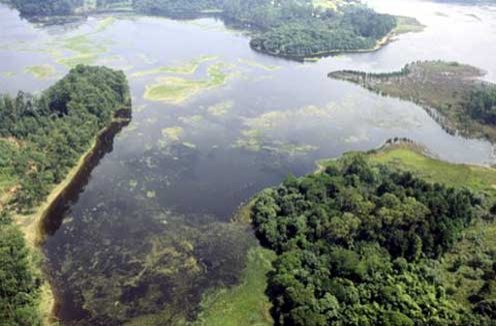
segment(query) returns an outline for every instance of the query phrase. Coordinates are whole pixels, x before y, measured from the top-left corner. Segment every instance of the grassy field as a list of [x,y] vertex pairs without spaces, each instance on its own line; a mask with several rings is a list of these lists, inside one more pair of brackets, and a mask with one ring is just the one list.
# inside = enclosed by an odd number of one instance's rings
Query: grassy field
[[247,260],[247,265],[244,272],[241,284],[232,288],[217,290],[205,296],[202,302],[202,311],[195,325],[202,326],[268,326],[273,325],[273,321],[269,311],[271,304],[268,298],[265,294],[265,290],[267,285],[266,274],[271,268],[271,263],[275,258],[275,253],[269,250],[256,246],[249,250]]
[[444,183],[452,186],[461,187],[467,187],[475,191],[483,192],[496,197],[496,170],[492,168],[478,166],[458,164],[453,164],[431,158],[423,154],[418,150],[413,148],[409,145],[396,145],[370,154],[370,159],[374,162],[388,165],[405,170],[411,171],[428,180],[435,182]]

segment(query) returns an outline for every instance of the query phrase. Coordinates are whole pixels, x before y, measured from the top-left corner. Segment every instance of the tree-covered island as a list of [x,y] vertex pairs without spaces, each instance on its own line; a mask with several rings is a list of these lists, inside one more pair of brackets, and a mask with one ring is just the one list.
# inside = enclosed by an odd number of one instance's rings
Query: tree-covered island
[[252,0],[248,1],[230,0],[144,0],[122,1],[100,0],[90,4],[83,0],[50,0],[46,1],[30,0],[10,0],[11,4],[20,11],[21,15],[35,21],[47,21],[46,17],[60,17],[75,15],[85,15],[89,13],[115,9],[132,11],[138,13],[180,19],[187,19],[201,17],[216,17],[221,19],[229,26],[249,31],[251,35],[250,45],[253,49],[267,54],[299,60],[311,57],[331,55],[337,53],[375,50],[385,44],[395,34],[418,30],[421,26],[416,20],[379,13],[355,1],[328,1],[324,7],[318,2],[303,0]]

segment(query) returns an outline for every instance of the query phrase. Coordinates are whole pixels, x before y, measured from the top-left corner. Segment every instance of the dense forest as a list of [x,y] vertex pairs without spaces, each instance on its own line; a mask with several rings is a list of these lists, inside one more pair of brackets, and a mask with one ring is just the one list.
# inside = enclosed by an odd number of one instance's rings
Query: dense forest
[[45,198],[53,185],[61,181],[69,170],[89,147],[99,131],[109,125],[117,110],[129,105],[129,91],[126,78],[123,73],[102,67],[77,66],[62,79],[37,97],[20,92],[14,99],[7,95],[0,97],[0,182],[3,186],[10,184],[8,202],[0,203],[1,214],[0,219],[0,318],[2,325],[39,325],[36,307],[41,282],[39,278],[33,276],[28,253],[22,234],[13,224],[7,212],[12,210],[23,211],[28,210]]
[[[266,191],[257,197],[253,210],[253,222],[262,244],[276,252],[278,256],[274,264],[274,270],[269,276],[268,294],[274,306],[273,314],[277,324],[290,325],[463,325],[489,325],[496,317],[496,288],[494,282],[496,270],[492,260],[470,261],[480,267],[481,273],[471,277],[480,279],[484,285],[475,293],[466,293],[465,302],[458,301],[452,294],[457,291],[445,284],[439,262],[458,240],[464,229],[477,219],[488,216],[483,199],[469,191],[426,182],[407,172],[399,172],[380,165],[371,165],[363,155],[352,155],[331,164],[321,173],[301,178],[290,177],[280,186]],[[449,268],[456,271],[464,264],[458,260]]]
[[[300,0],[273,1],[269,0],[253,0],[247,1],[231,0],[134,0],[128,3],[136,12],[151,15],[157,15],[175,18],[192,18],[209,15],[214,15],[223,19],[225,23],[233,27],[247,29],[255,33],[250,43],[253,49],[273,55],[300,59],[313,56],[326,55],[337,52],[370,49],[375,47],[377,42],[393,30],[397,24],[396,18],[390,15],[380,14],[365,6],[345,3],[332,10],[314,6],[312,1]],[[74,14],[85,5],[85,0],[50,0],[46,1],[30,0],[11,0],[12,4],[26,17],[41,16],[66,15]],[[97,0],[96,9],[105,8],[112,4],[129,2],[110,0]]]
[[483,85],[478,88],[471,91],[464,105],[466,109],[473,118],[479,120],[485,124],[496,125],[496,86]]
[[4,176],[8,175],[17,181],[18,186],[14,193],[13,203],[20,209],[31,208],[45,197],[53,184],[59,183],[84,152],[88,149],[96,134],[110,123],[116,111],[129,104],[129,91],[125,74],[102,67],[76,66],[68,75],[37,97],[21,92],[14,98],[7,95],[0,98],[0,144],[1,148],[0,167]]
[[11,2],[19,11],[22,15],[27,17],[32,16],[43,16],[64,15],[68,15],[73,14],[76,8],[83,6],[85,0],[42,0],[44,1],[36,0],[11,0]]
[[30,267],[30,262],[28,250],[25,244],[24,239],[20,231],[15,227],[5,211],[0,214],[0,324],[3,326],[35,326],[40,324],[39,316],[37,312],[36,307],[38,301],[41,282],[39,278],[34,275]]
[[250,1],[220,0],[196,1],[162,1],[136,0],[132,3],[136,11],[156,15],[163,15],[171,17],[189,17],[208,12],[215,12],[223,18],[226,23],[234,26],[254,30],[255,34],[250,43],[255,50],[274,55],[295,58],[302,58],[318,55],[324,55],[334,52],[373,48],[378,40],[382,38],[392,31],[396,25],[395,17],[389,15],[379,14],[366,7],[351,5],[345,6],[339,10],[324,10],[314,7],[312,2],[299,0],[283,1],[257,0]]

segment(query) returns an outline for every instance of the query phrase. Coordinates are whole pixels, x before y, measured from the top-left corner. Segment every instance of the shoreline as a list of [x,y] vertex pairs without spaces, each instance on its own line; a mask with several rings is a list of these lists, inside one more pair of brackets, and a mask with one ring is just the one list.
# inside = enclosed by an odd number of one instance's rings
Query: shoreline
[[[250,44],[250,48],[256,52],[280,58],[302,62],[309,62],[316,61],[323,58],[345,54],[373,53],[380,50],[387,45],[395,41],[399,35],[410,33],[417,33],[422,31],[427,27],[412,17],[400,16],[395,16],[399,22],[397,26],[381,39],[377,40],[374,46],[369,48],[355,49],[345,50],[347,49],[322,51],[311,55],[301,57],[299,56],[283,55],[265,51],[251,46],[251,41]],[[417,28],[407,28],[403,30],[405,24],[404,20],[407,20],[412,19],[410,23]],[[413,20],[416,22],[413,24]]]
[[[32,213],[24,215],[18,214],[14,214],[13,219],[14,223],[18,226],[23,235],[27,248],[29,249],[31,261],[35,261],[32,265],[34,273],[45,276],[42,266],[36,262],[44,259],[41,247],[47,236],[47,222],[54,213],[59,213],[66,208],[66,203],[71,200],[72,196],[79,194],[81,188],[81,183],[90,173],[107,151],[102,150],[109,142],[113,143],[113,140],[116,134],[131,121],[131,106],[118,110],[114,113],[114,117],[110,124],[101,130],[96,136],[88,150],[82,154],[74,167],[70,169],[65,178],[60,183],[56,184],[41,204],[34,208]],[[55,314],[58,304],[54,289],[52,287],[47,277],[42,277],[43,283],[40,288],[40,294],[38,306],[38,310],[42,321],[42,325],[52,325],[56,324]]]

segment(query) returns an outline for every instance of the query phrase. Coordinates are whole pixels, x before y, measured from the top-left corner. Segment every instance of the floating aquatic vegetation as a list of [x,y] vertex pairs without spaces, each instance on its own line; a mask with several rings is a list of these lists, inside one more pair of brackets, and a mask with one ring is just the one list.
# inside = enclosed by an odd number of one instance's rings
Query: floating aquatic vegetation
[[2,72],[1,75],[2,77],[6,78],[10,78],[16,75],[15,74],[15,73],[11,71],[4,71],[6,72]]
[[[56,62],[65,66],[72,67],[78,64],[91,64],[95,63],[100,55],[107,52],[107,48],[102,43],[90,38],[91,34],[82,34],[74,36],[60,39],[49,46],[55,46],[55,50],[50,50],[51,54],[55,57]],[[66,56],[63,55],[60,50],[68,51],[73,54]]]
[[189,116],[179,117],[178,120],[184,124],[190,126],[196,126],[201,122],[203,121],[203,116],[199,115],[191,115],[193,116]]
[[259,63],[259,62],[241,58],[237,60],[243,64],[251,67],[260,69],[268,71],[275,71],[281,68],[280,66],[272,65],[267,65]]
[[114,24],[117,20],[116,18],[112,16],[108,16],[98,22],[98,24],[95,30],[97,32],[102,32],[106,30],[109,27]]
[[174,127],[172,127],[166,128],[162,130],[162,134],[167,141],[170,141],[175,142],[179,141],[184,131],[182,127],[176,126]]
[[214,116],[219,117],[226,115],[232,108],[234,105],[234,101],[230,100],[227,100],[208,107],[207,110],[208,113]]
[[138,72],[131,74],[131,77],[139,77],[158,74],[167,73],[185,75],[191,75],[197,72],[202,63],[215,60],[219,57],[213,56],[203,56],[185,63],[175,66],[165,66]]
[[197,146],[196,145],[189,142],[183,142],[182,144],[186,147],[193,149],[195,149]]
[[146,54],[142,53],[137,56],[145,63],[151,65],[157,63],[157,60],[152,58]]
[[259,151],[264,150],[289,155],[304,154],[318,149],[316,145],[298,143],[298,141],[286,139],[294,132],[297,131],[303,132],[315,130],[316,125],[329,123],[333,115],[333,108],[329,106],[324,108],[313,106],[308,106],[296,110],[276,111],[267,112],[253,118],[244,118],[245,129],[241,131],[241,136],[234,145],[234,147],[252,151]]
[[235,76],[235,73],[230,72],[226,74],[225,69],[231,67],[223,63],[219,63],[210,66],[207,71],[207,78],[203,79],[188,79],[176,77],[163,77],[156,79],[155,83],[146,87],[144,98],[150,101],[156,101],[174,103],[181,103],[204,91],[225,85],[229,79]]
[[56,71],[54,67],[50,65],[46,64],[45,65],[41,65],[31,66],[25,68],[25,71],[31,74],[36,78],[40,79],[44,79],[52,77],[55,73]]
[[[61,290],[88,315],[85,320],[90,324],[106,324],[153,325],[176,324],[178,320],[193,319],[204,291],[224,285],[228,286],[236,284],[240,278],[248,248],[254,244],[254,238],[245,226],[221,223],[207,224],[196,224],[196,219],[188,217],[189,223],[184,222],[185,217],[156,208],[149,199],[145,198],[139,204],[127,205],[126,192],[122,192],[123,197],[86,211],[83,216],[74,219],[71,226],[66,225],[65,230],[74,241],[69,245],[65,244],[53,249],[60,253],[49,263],[54,265],[54,284]],[[91,222],[81,227],[85,216],[91,217]],[[198,216],[198,221],[209,220]]]
[[129,185],[131,189],[132,190],[137,187],[138,183],[138,181],[134,179],[130,179],[132,180],[129,180]]

